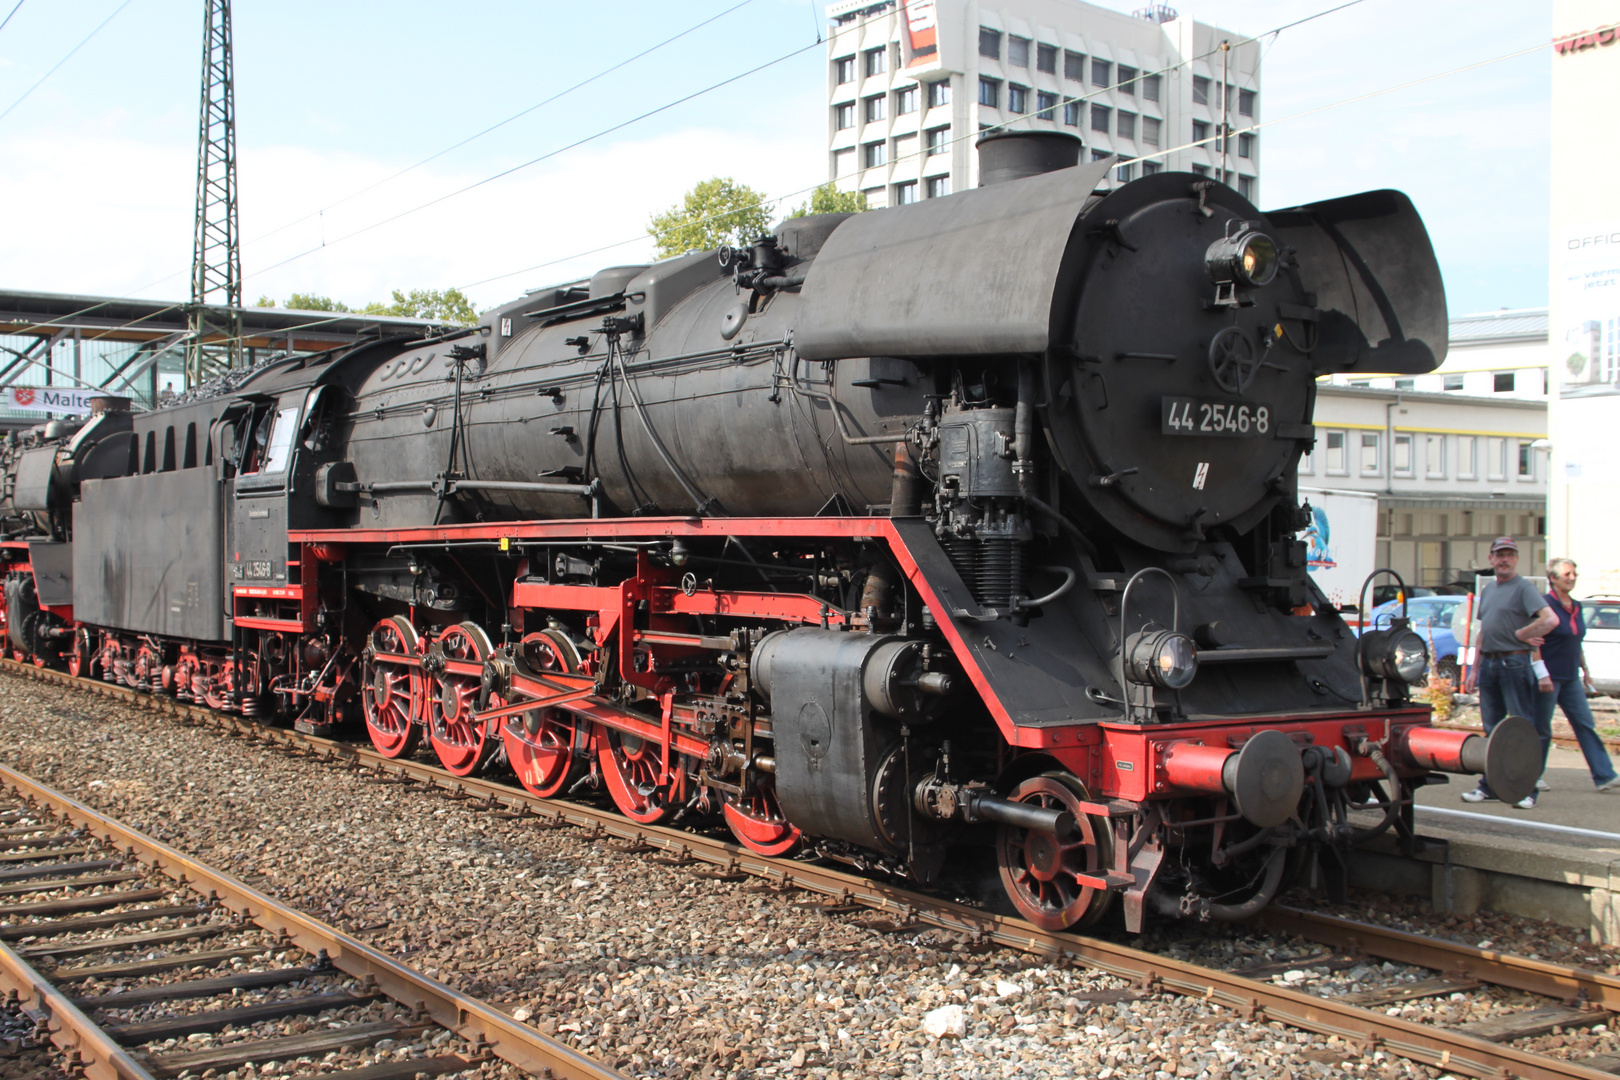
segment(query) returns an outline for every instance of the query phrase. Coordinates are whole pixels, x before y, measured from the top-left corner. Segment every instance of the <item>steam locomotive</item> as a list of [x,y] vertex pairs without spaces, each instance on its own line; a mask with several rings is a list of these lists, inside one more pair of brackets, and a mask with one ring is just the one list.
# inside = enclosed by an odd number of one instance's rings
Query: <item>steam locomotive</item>
[[1231,920],[1259,910],[1290,880],[1343,890],[1348,848],[1387,830],[1413,840],[1412,791],[1449,773],[1483,773],[1506,800],[1534,783],[1529,723],[1506,722],[1489,737],[1435,729],[1409,694],[1428,657],[1404,623],[1357,638],[1307,575],[1295,466],[1312,445],[1315,378],[1333,372],[1428,372],[1444,358],[1447,324],[1440,274],[1420,218],[1402,193],[1378,191],[1265,213],[1210,177],[1162,172],[1104,192],[1108,162],[1077,165],[1078,142],[1065,135],[996,132],[981,137],[981,188],[886,210],[793,218],[749,246],[615,268],[492,309],[477,327],[270,362],[145,413],[108,397],[82,425],[50,424],[2,448],[6,636],[16,656],[324,733],[352,721],[388,756],[430,751],[458,776],[503,767],[543,798],[600,789],[637,822],[724,821],[744,847],[938,879],[954,850],[991,858],[1016,911],[1047,929],[1094,923],[1121,898],[1126,927],[1139,931],[1148,912]]

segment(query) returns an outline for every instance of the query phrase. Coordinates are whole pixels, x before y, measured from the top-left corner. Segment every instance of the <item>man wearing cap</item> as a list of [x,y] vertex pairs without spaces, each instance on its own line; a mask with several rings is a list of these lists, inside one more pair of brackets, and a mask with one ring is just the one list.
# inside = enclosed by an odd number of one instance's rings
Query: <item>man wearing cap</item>
[[[1502,536],[1491,543],[1490,560],[1495,577],[1481,590],[1479,608],[1478,662],[1472,666],[1467,689],[1478,689],[1482,720],[1488,734],[1509,714],[1529,719],[1535,716],[1538,692],[1553,689],[1544,664],[1536,656],[1545,634],[1558,625],[1557,617],[1533,583],[1517,574],[1519,554],[1514,537]],[[1476,789],[1462,793],[1463,800],[1474,803],[1497,799],[1482,776]],[[1528,810],[1536,805],[1537,794],[1533,791],[1514,806]]]

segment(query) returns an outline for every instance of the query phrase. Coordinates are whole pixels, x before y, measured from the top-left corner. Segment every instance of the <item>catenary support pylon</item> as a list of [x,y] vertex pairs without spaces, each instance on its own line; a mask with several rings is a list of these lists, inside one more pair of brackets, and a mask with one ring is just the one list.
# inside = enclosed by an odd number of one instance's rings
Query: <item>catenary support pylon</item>
[[222,367],[238,367],[241,361],[241,275],[239,241],[237,171],[230,0],[204,0],[206,21],[204,34],[190,324],[186,361],[187,385],[195,385]]

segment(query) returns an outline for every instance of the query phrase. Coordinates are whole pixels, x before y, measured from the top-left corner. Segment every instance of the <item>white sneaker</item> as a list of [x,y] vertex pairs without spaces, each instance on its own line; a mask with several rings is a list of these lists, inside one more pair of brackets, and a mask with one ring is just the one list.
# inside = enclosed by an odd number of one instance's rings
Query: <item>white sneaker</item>
[[1533,792],[1513,804],[1516,808],[1523,809],[1532,809],[1536,807],[1537,803],[1537,795]]
[[1538,779],[1536,783],[1536,790],[1544,792],[1552,790],[1550,786],[1545,779]]
[[1597,786],[1596,790],[1600,792],[1609,793],[1620,793],[1620,775],[1602,784]]

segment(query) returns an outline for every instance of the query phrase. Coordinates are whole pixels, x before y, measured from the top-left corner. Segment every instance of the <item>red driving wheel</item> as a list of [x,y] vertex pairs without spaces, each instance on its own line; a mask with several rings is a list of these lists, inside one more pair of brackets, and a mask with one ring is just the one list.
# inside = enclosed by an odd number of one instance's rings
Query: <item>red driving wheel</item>
[[660,793],[659,782],[662,771],[662,750],[656,743],[598,724],[595,735],[599,764],[609,793],[616,807],[627,817],[644,824],[658,824],[671,817],[684,800],[685,772],[678,756],[674,757],[668,789]]
[[[468,674],[443,672],[427,679],[427,715],[429,740],[436,755],[445,769],[456,776],[468,776],[480,770],[494,754],[500,743],[482,722],[475,720],[482,677]],[[482,664],[492,652],[492,646],[484,632],[474,624],[464,623],[447,629],[439,638],[438,646],[447,661]]]
[[393,657],[415,657],[419,655],[417,633],[407,620],[398,616],[382,621],[371,631],[369,650],[362,667],[361,702],[368,734],[379,752],[390,759],[409,756],[419,744],[422,730],[419,722],[422,716],[422,681],[418,667]]
[[[523,787],[538,797],[551,797],[568,788],[584,771],[588,740],[584,727],[565,708],[539,708],[501,720],[501,733],[509,762]],[[522,655],[529,666],[537,671],[573,672],[579,667],[577,651],[565,635],[553,630],[526,635],[521,642]]]

